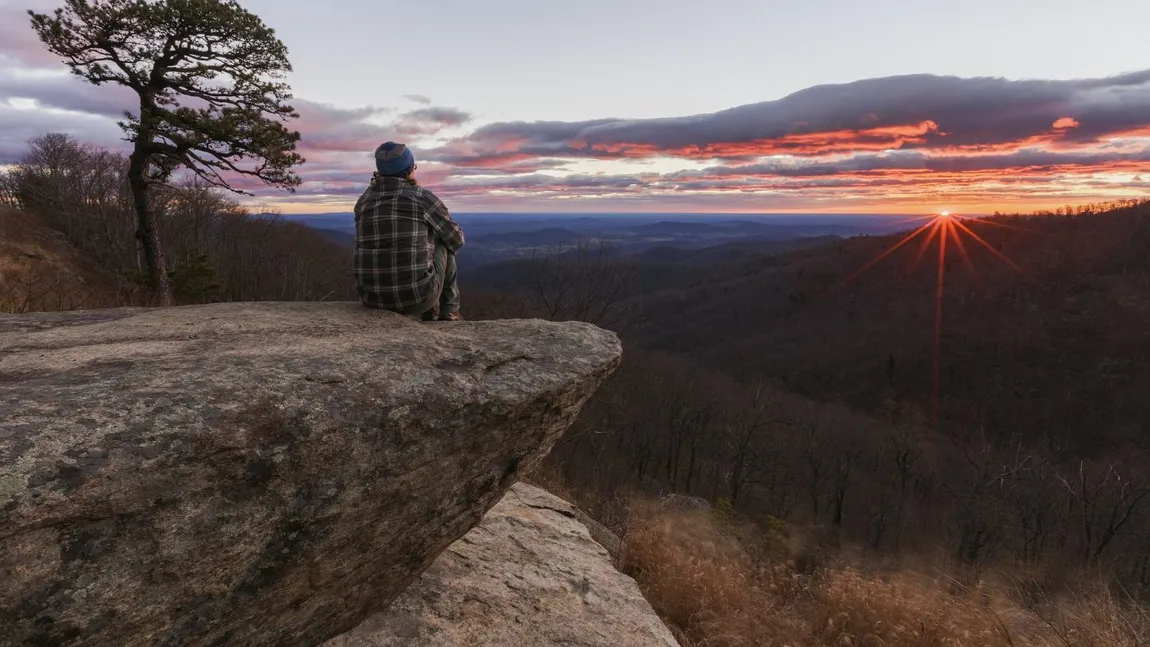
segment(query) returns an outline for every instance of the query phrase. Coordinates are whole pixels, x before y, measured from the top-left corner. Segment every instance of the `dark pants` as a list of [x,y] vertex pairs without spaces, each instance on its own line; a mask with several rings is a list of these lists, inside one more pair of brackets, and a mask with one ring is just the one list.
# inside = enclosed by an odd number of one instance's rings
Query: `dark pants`
[[433,255],[433,269],[432,292],[430,297],[424,302],[401,311],[403,315],[420,316],[429,311],[433,311],[437,317],[460,311],[460,297],[457,281],[457,271],[455,255],[437,239]]

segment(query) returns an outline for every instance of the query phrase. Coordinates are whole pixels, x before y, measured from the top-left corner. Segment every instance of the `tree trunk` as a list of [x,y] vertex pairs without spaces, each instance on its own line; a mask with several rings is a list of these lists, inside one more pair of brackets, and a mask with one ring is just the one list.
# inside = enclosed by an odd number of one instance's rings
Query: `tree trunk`
[[146,176],[148,161],[140,143],[138,143],[130,158],[128,177],[137,218],[136,236],[143,250],[148,273],[148,281],[159,306],[171,306],[173,302],[167,274],[166,265],[154,217],[148,205],[148,185]]
[[837,528],[842,526],[845,506],[845,498],[847,490],[846,485],[840,485],[835,494],[832,525]]
[[742,490],[744,474],[743,456],[737,456],[732,470],[729,490],[731,502],[733,506],[739,503],[739,498]]

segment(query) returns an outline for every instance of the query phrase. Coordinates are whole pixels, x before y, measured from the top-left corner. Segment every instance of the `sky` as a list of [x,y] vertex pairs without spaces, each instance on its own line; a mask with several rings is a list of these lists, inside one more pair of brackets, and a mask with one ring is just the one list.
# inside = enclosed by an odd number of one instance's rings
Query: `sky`
[[[586,0],[562,3],[533,0],[426,0],[403,2],[328,0],[320,8],[275,0],[240,0],[271,27],[288,47],[300,143],[302,184],[294,194],[240,181],[251,205],[295,214],[349,210],[371,176],[373,148],[385,140],[405,141],[417,155],[419,180],[459,212],[716,212],[977,213],[1024,210],[1119,198],[1150,197],[1150,40],[1144,37],[1150,5],[1142,0],[983,0],[954,1],[748,0]],[[134,100],[120,87],[86,85],[44,50],[29,26],[25,10],[49,11],[63,0],[0,0],[0,165],[19,161],[28,139],[44,132],[66,132],[95,145],[124,148],[115,120]]]

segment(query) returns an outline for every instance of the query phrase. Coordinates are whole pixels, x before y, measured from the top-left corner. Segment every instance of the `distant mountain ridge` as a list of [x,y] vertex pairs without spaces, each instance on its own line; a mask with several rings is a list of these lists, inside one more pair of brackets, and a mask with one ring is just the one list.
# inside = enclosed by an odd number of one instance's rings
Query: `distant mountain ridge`
[[493,233],[478,237],[483,243],[492,244],[531,245],[539,246],[560,245],[571,245],[587,239],[589,236],[564,228],[554,227],[529,231],[500,233]]
[[318,232],[333,242],[349,247],[353,247],[355,242],[355,235],[354,231],[348,231],[340,229],[325,228],[319,227],[312,227]]
[[[708,248],[729,243],[778,242],[889,233],[905,226],[905,218],[893,216],[858,215],[764,215],[650,214],[525,214],[464,214],[454,216],[466,233],[467,244],[459,259],[461,269],[471,270],[498,262],[525,258],[544,250],[568,248],[587,242],[608,241],[626,255],[641,254],[655,247],[669,247],[683,250]],[[302,214],[284,217],[319,230],[328,239],[346,246],[354,245],[354,227],[352,214]]]

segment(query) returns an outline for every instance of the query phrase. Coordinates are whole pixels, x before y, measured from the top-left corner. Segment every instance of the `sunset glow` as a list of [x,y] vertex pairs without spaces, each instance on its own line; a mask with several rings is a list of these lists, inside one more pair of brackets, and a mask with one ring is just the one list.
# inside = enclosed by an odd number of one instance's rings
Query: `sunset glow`
[[[1101,57],[1091,74],[1073,74],[1052,63],[1047,76],[984,70],[972,74],[933,75],[879,67],[810,78],[782,87],[769,80],[738,79],[737,88],[715,83],[736,66],[711,65],[704,96],[738,91],[738,103],[687,98],[682,91],[683,67],[651,58],[643,84],[624,74],[613,84],[605,80],[618,66],[595,68],[593,83],[571,83],[590,72],[575,59],[542,49],[528,57],[499,58],[508,65],[547,60],[527,88],[490,61],[471,76],[454,77],[447,62],[435,74],[417,73],[414,87],[383,80],[377,84],[334,82],[345,77],[314,59],[348,40],[341,32],[320,33],[310,22],[285,40],[290,50],[313,48],[291,59],[301,71],[292,79],[299,118],[287,124],[300,132],[299,151],[307,161],[297,170],[303,182],[292,195],[241,178],[235,187],[253,194],[248,206],[291,213],[348,212],[372,173],[371,151],[384,140],[409,143],[419,162],[419,180],[459,212],[635,212],[981,214],[1056,208],[1068,204],[1150,196],[1150,69],[1123,72],[1128,59],[1095,47],[1089,55]],[[130,90],[112,85],[93,87],[67,73],[60,61],[47,54],[28,26],[24,9],[50,10],[58,0],[27,0],[19,8],[0,6],[0,166],[19,161],[30,138],[46,132],[67,132],[87,143],[127,151],[117,121],[138,102]],[[442,77],[453,79],[443,87],[475,86],[480,94],[436,97],[421,86]],[[255,2],[271,26],[292,24],[291,14],[278,4]],[[642,97],[669,92],[683,100],[622,104],[612,102],[621,93]],[[361,60],[355,73],[369,79],[377,71]],[[918,58],[912,67],[930,69],[932,61]],[[738,28],[725,20],[711,28]],[[452,55],[456,66],[472,63]],[[464,33],[478,34],[468,22]],[[1089,54],[1076,52],[1073,63]]]

